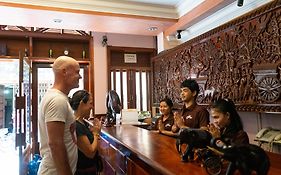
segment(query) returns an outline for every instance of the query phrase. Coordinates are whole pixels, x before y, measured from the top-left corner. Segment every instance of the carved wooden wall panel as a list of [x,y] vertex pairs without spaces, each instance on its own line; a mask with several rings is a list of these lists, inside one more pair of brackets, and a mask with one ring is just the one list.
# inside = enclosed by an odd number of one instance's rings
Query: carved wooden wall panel
[[281,27],[281,1],[275,1],[237,19],[193,39],[177,47],[160,54],[153,59],[154,78],[153,95],[154,93],[153,102],[157,103],[166,96],[172,98],[174,102],[179,102],[180,84],[184,79],[191,78],[195,78],[199,84],[201,89],[199,96],[198,102],[202,104],[209,104],[211,100],[218,98],[231,98],[237,105],[239,111],[262,111],[281,112]]

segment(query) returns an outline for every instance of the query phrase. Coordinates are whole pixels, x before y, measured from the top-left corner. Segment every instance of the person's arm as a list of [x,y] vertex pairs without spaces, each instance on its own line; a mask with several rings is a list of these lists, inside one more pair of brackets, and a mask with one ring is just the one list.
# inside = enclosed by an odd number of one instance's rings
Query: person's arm
[[161,132],[159,129],[159,133],[164,134],[162,135],[172,136],[173,136],[173,137],[178,135],[178,134],[171,131],[162,130]]
[[242,130],[238,131],[236,135],[235,134],[231,140],[232,144],[231,142],[232,145],[239,144],[249,144],[249,138],[246,132]]
[[72,175],[72,172],[70,167],[66,149],[64,142],[64,133],[65,123],[63,122],[53,121],[55,122],[48,122],[46,123],[48,135],[48,142],[51,152],[54,163],[56,168],[59,175]]
[[171,131],[169,131],[165,130],[165,127],[163,122],[161,121],[163,120],[159,120],[158,127],[160,135],[161,134],[169,136],[176,136],[176,133],[174,133]]
[[99,135],[97,134],[93,134],[94,136],[94,140],[91,144],[87,136],[85,135],[79,136],[77,139],[77,144],[79,149],[86,157],[90,158],[94,158],[95,155],[97,151],[98,147],[98,143]]
[[77,144],[79,149],[86,157],[90,158],[94,158],[95,155],[98,149],[98,144],[99,134],[101,130],[101,121],[95,118],[93,122],[94,126],[90,128],[90,130],[92,133],[94,137],[94,141],[91,143],[87,136],[85,135],[78,136],[77,140]]
[[178,134],[180,128],[178,128],[176,124],[173,124],[171,131],[174,133]]
[[150,131],[152,132],[159,133],[159,122],[161,121],[160,118],[162,117],[160,117],[156,119],[155,124],[154,126],[152,122],[151,124],[150,127],[151,125],[151,130]]

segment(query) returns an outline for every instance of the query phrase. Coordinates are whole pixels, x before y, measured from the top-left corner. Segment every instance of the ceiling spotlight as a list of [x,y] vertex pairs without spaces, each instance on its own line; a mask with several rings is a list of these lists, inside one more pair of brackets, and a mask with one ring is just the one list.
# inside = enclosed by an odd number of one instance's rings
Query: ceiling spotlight
[[176,39],[181,39],[182,36],[181,35],[182,30],[177,30]]
[[62,21],[62,19],[53,19],[53,22],[57,23],[61,23]]
[[238,0],[237,5],[237,6],[242,7],[243,5],[244,0]]
[[153,27],[149,27],[147,30],[151,31],[155,31],[158,30],[158,27],[152,26]]

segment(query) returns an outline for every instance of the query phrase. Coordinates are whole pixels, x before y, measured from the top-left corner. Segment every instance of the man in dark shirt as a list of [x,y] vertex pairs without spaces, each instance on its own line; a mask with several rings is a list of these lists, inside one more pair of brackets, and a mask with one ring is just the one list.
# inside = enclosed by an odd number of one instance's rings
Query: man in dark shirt
[[183,107],[180,112],[175,112],[174,115],[175,125],[176,125],[175,129],[178,130],[185,127],[196,128],[207,129],[207,125],[209,124],[209,113],[204,107],[197,105],[196,100],[197,97],[200,90],[198,84],[195,80],[189,79],[182,81],[181,88],[181,92],[180,97],[184,104]]

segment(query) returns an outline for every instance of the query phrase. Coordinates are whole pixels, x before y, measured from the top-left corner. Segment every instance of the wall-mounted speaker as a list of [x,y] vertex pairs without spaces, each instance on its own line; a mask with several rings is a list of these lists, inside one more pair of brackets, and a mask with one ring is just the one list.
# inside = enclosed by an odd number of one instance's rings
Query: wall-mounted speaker
[[243,5],[244,0],[238,0],[237,5],[237,6],[242,7]]

